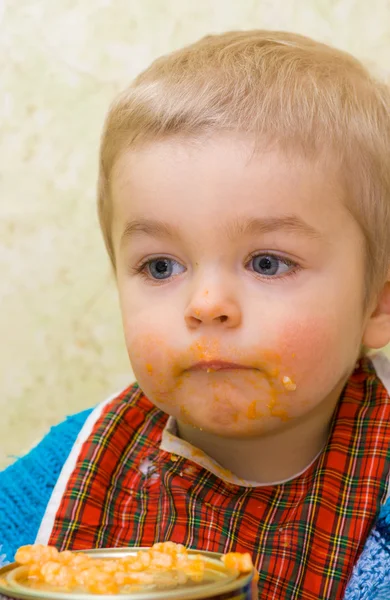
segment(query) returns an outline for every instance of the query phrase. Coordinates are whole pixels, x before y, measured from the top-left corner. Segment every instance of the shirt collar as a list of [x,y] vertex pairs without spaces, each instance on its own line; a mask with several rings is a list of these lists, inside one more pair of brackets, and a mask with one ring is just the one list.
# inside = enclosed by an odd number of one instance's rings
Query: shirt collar
[[226,484],[235,485],[243,487],[266,487],[280,485],[296,478],[303,474],[306,470],[312,466],[324,449],[322,449],[307,466],[294,476],[282,481],[266,483],[260,483],[236,477],[232,472],[224,468],[217,462],[200,449],[185,441],[178,437],[178,429],[176,419],[170,415],[163,431],[160,449],[171,454],[187,459],[212,473]]

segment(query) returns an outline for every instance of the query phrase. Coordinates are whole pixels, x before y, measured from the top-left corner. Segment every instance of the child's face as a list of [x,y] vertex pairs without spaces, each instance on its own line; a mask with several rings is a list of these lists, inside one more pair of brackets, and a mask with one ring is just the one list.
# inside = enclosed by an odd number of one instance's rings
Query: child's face
[[302,418],[325,401],[334,403],[359,354],[365,323],[363,311],[364,283],[364,241],[362,233],[346,207],[337,177],[329,170],[297,158],[294,163],[277,150],[254,154],[250,142],[222,135],[196,144],[177,139],[162,141],[120,156],[113,173],[112,192],[114,209],[113,234],[117,266],[117,278],[127,347],[136,378],[147,397],[164,411],[196,427],[225,436],[253,436],[277,429],[293,419]]

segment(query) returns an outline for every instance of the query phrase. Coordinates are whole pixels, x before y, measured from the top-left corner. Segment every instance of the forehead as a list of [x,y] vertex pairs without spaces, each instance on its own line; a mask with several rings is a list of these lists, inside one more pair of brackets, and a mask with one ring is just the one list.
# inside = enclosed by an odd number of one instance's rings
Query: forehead
[[203,228],[227,225],[241,215],[248,219],[261,218],[297,217],[320,231],[339,227],[344,220],[352,218],[344,200],[344,190],[336,168],[324,162],[306,160],[299,155],[286,154],[276,148],[255,149],[254,144],[246,138],[228,135],[221,135],[205,140],[186,140],[175,138],[152,143],[122,154],[116,162],[111,179],[111,196],[113,204],[114,226],[116,230],[131,219],[160,219],[176,225],[193,229],[199,226]]

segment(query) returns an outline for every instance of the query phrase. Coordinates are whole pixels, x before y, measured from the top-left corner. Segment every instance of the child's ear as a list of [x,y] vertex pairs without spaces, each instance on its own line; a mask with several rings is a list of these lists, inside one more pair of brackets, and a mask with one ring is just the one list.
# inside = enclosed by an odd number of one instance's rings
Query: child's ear
[[377,299],[376,305],[367,322],[362,341],[363,345],[371,349],[379,349],[386,345],[390,342],[390,270],[388,274],[388,279],[384,285]]

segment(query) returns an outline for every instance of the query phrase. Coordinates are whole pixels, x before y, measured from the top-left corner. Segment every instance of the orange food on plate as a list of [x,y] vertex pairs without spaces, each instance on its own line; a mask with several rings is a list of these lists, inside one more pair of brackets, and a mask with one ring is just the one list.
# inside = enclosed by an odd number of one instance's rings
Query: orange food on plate
[[240,573],[248,573],[253,570],[253,566],[252,559],[249,553],[244,553],[232,552],[223,556],[222,560],[227,568],[232,570],[236,570]]
[[[37,545],[24,546],[18,550],[15,557],[17,562],[28,567],[27,581],[32,587],[49,586],[60,591],[79,591],[96,594],[115,594],[134,591],[149,585],[154,589],[170,588],[190,584],[201,583],[204,578],[207,559],[203,554],[190,556],[184,546],[170,542],[163,542],[130,555],[117,558],[94,558],[83,553],[68,551],[59,552],[55,547]],[[227,569],[239,573],[248,573],[254,568],[249,554],[231,553],[223,556],[223,563]]]

